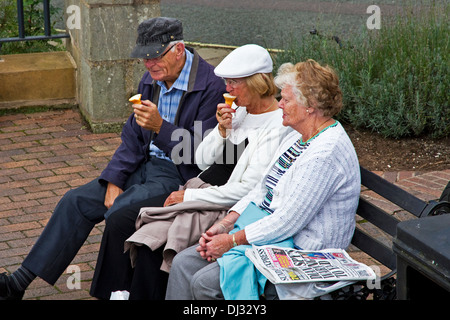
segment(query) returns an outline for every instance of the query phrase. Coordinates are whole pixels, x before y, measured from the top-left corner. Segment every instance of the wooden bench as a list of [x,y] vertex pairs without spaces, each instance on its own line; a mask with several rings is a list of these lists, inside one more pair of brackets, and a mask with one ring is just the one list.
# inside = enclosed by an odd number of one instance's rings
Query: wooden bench
[[[368,285],[366,281],[361,281],[335,291],[321,297],[315,298],[322,300],[326,299],[341,300],[365,300],[369,297],[374,300],[392,300],[396,298],[396,255],[392,248],[392,242],[388,245],[385,241],[381,241],[361,228],[357,226],[351,243],[356,247],[370,256],[391,270],[391,271],[379,278],[379,285]],[[361,182],[364,187],[372,191],[382,198],[412,214],[414,216],[418,218],[443,214],[450,213],[450,181],[445,189],[439,201],[424,201],[420,199],[365,168],[361,167]],[[370,223],[372,230],[377,232],[381,231],[391,237],[395,237],[397,224],[401,221],[375,204],[374,201],[367,200],[361,195],[357,211],[358,216],[364,219],[364,223]],[[267,299],[276,299],[276,294],[273,285],[267,285],[265,294]]]

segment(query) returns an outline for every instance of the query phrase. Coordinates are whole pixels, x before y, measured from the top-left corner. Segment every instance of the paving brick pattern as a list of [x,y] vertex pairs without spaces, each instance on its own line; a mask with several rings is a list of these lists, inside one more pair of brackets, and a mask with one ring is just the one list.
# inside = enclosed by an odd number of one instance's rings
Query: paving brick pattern
[[[57,202],[70,189],[83,185],[99,175],[120,143],[120,134],[114,133],[94,134],[85,127],[77,110],[57,110],[39,113],[9,115],[0,117],[0,271],[13,272],[20,264],[45,226]],[[39,279],[33,282],[24,299],[85,299],[90,298],[88,293],[104,224],[100,223],[92,232],[84,245],[72,263],[81,270],[81,289],[68,289],[74,287],[74,273],[64,274],[54,287]]]
[[[58,200],[70,189],[84,184],[98,176],[110,159],[120,142],[120,134],[116,133],[94,134],[85,127],[81,117],[77,110],[66,109],[27,114],[20,113],[12,115],[0,116],[0,272],[13,272],[20,264],[45,226]],[[88,293],[95,265],[104,223],[100,223],[92,232],[70,266],[80,271],[81,284],[78,289],[72,271],[63,274],[55,285],[51,286],[40,279],[35,280],[25,294],[25,299],[59,300],[92,299]],[[438,172],[376,172],[426,201],[438,198],[450,178],[450,169]],[[386,210],[403,219],[410,219],[401,209],[386,203]],[[356,251],[351,251],[352,255],[369,265],[378,264]],[[363,191],[364,195],[375,201],[382,201],[368,191]]]

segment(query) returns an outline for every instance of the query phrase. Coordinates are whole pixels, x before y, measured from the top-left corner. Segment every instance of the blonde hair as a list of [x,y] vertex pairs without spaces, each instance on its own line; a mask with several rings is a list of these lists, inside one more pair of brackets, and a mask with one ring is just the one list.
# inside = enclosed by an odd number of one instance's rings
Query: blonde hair
[[274,82],[274,78],[272,73],[257,73],[245,78],[246,84],[251,92],[258,95],[263,98],[266,97],[271,96],[276,94],[278,90]]
[[299,102],[303,102],[308,107],[314,107],[322,111],[324,116],[333,116],[339,113],[343,107],[341,90],[339,86],[339,80],[335,71],[330,66],[322,66],[314,60],[310,59],[304,62],[300,62],[295,65],[291,63],[285,63],[279,67],[278,74],[275,78],[275,84],[281,89],[285,86],[291,86],[295,95],[297,96]]

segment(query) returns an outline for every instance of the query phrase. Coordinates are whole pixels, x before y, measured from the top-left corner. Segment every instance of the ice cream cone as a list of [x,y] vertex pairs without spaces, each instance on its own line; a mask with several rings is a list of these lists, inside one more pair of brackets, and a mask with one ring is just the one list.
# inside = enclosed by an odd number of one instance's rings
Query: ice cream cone
[[228,93],[224,93],[223,96],[225,99],[225,103],[231,107],[233,102],[236,98],[236,96],[233,96]]
[[142,95],[141,94],[137,94],[133,96],[128,100],[134,104],[141,104],[141,99]]

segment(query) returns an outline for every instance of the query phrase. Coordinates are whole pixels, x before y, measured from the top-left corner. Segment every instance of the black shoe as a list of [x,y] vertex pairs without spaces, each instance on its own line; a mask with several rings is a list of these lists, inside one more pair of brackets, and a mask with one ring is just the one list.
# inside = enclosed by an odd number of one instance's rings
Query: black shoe
[[10,288],[8,281],[8,277],[6,273],[1,273],[0,276],[0,300],[21,300],[23,296],[25,291],[15,291]]

